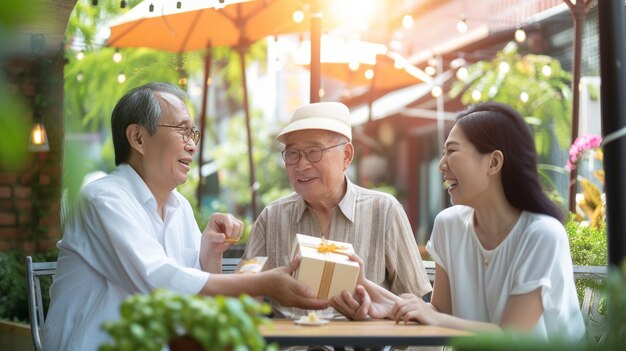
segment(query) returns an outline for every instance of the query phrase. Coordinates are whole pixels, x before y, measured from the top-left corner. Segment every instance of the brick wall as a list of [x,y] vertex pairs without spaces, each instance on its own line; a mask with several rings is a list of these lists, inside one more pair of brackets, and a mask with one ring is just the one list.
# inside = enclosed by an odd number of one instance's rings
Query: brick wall
[[3,69],[10,92],[23,99],[27,108],[27,113],[15,117],[29,120],[28,126],[32,125],[32,113],[37,105],[44,118],[44,123],[49,140],[50,152],[36,153],[26,152],[23,162],[17,167],[13,169],[0,168],[0,251],[9,250],[23,250],[27,253],[51,250],[61,235],[60,224],[60,199],[62,179],[63,129],[63,56],[61,52],[57,57],[47,58],[13,58],[4,62]]

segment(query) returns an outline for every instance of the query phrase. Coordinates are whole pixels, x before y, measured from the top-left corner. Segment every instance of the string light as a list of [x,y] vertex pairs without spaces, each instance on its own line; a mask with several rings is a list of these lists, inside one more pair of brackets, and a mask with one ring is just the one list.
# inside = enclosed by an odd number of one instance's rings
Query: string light
[[412,16],[407,14],[402,19],[402,25],[404,29],[408,29],[412,28],[414,24],[414,20]]
[[542,74],[547,77],[551,76],[552,72],[551,66],[547,64],[542,67]]
[[432,88],[431,93],[431,95],[436,98],[442,95],[442,90],[441,86],[437,85],[436,85]]
[[481,98],[482,94],[479,90],[475,89],[474,91],[473,89],[471,96],[473,101],[479,101]]
[[465,67],[460,67],[456,72],[456,76],[458,80],[465,81],[468,77],[468,69]]
[[120,8],[126,8],[127,4],[125,0],[121,0],[120,4]]
[[521,102],[525,103],[528,102],[529,98],[528,92],[522,91],[519,97]]
[[126,81],[126,77],[124,73],[122,72],[120,72],[117,77],[117,79],[118,83],[122,84],[123,83]]
[[85,56],[83,51],[82,50],[80,51],[76,54],[76,59],[79,61],[83,59],[84,57]]
[[321,98],[323,98],[325,94],[325,90],[322,88],[320,88],[318,92],[318,96]]
[[374,76],[374,72],[373,69],[367,69],[364,73],[364,77],[368,80],[372,80]]
[[465,15],[462,15],[458,23],[457,21],[456,27],[457,31],[462,34],[467,32],[468,28]]
[[150,13],[154,12],[154,5],[151,3],[149,6],[149,12],[152,12]]
[[79,71],[76,77],[76,79],[78,82],[82,82],[84,79],[84,75],[82,71]]
[[304,19],[304,14],[302,10],[297,10],[293,12],[292,17],[292,18],[294,22],[299,24],[300,22],[301,24]]
[[113,55],[113,61],[116,63],[118,63],[122,61],[123,57],[121,53],[120,54],[119,49],[116,48],[115,53]]
[[177,10],[178,9],[181,9],[182,6],[181,1],[178,1],[176,5]]
[[358,70],[360,65],[358,61],[350,61],[348,64],[348,68],[352,71],[354,72]]
[[521,28],[517,28],[514,34],[514,37],[516,42],[521,43],[525,41],[526,39],[526,32]]
[[426,74],[431,75],[429,76],[434,76],[437,72],[436,68],[432,66],[428,65],[430,66],[426,66],[424,70]]
[[510,65],[506,62],[501,62],[498,66],[500,71],[503,73],[505,73],[509,72],[510,68]]

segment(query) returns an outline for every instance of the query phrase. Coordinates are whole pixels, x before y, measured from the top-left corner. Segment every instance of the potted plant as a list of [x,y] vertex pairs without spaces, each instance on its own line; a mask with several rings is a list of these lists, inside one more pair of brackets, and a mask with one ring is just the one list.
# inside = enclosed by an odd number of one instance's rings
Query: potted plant
[[[266,346],[265,340],[258,331],[258,326],[270,321],[263,315],[270,312],[269,305],[262,303],[247,295],[242,295],[238,298],[220,296],[210,297],[199,295],[178,294],[164,289],[156,289],[153,293],[146,295],[131,295],[120,305],[120,320],[103,323],[103,328],[111,337],[111,341],[101,346],[100,351],[124,351],[149,350],[160,351],[168,344],[171,351],[182,350],[264,350]],[[270,345],[268,349],[276,349],[275,345]]]

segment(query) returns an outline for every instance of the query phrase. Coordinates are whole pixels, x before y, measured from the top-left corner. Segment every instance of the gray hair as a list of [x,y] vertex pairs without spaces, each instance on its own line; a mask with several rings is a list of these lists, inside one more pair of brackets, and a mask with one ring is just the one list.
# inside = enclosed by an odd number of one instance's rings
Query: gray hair
[[130,155],[131,146],[126,136],[126,130],[130,124],[137,124],[147,129],[150,135],[155,135],[161,115],[161,106],[158,98],[155,93],[159,92],[172,94],[182,100],[187,99],[187,94],[183,90],[176,86],[169,83],[157,82],[153,82],[135,88],[127,92],[118,102],[113,111],[111,119],[111,124],[112,136],[115,154],[115,162],[116,166],[127,162]]

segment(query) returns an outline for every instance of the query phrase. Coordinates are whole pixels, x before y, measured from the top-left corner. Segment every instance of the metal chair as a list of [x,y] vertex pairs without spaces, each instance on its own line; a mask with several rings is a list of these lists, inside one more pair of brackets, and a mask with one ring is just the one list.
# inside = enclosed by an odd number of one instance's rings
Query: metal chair
[[222,261],[222,273],[225,274],[230,274],[234,273],[240,261],[240,258],[223,258]]
[[54,276],[55,272],[56,272],[57,262],[33,262],[31,256],[27,256],[25,260],[27,279],[28,305],[31,330],[33,344],[35,351],[42,351],[41,331],[45,318],[40,278],[43,276]]

